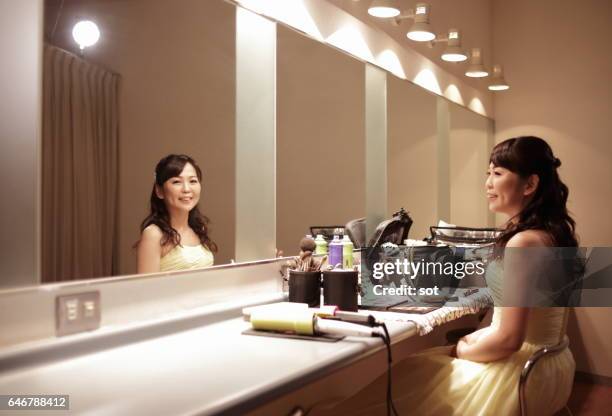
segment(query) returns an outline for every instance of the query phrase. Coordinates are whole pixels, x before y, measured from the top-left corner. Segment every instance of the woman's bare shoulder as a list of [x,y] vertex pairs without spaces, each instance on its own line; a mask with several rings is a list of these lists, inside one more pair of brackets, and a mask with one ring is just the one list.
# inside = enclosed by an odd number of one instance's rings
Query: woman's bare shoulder
[[526,230],[516,233],[508,242],[506,247],[549,247],[553,245],[552,239],[549,233],[545,231],[541,230]]
[[162,230],[155,224],[150,224],[142,231],[141,238],[141,242],[149,243],[153,243],[157,242],[158,244],[162,241],[163,234]]

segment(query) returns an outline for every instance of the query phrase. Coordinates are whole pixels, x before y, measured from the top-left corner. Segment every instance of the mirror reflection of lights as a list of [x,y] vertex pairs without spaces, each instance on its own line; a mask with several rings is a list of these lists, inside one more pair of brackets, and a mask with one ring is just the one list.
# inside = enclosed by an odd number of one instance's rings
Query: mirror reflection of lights
[[238,4],[251,11],[271,18],[287,24],[299,30],[304,32],[320,41],[324,41],[324,37],[321,33],[313,17],[306,6],[304,0],[260,1],[262,0],[237,0]]
[[471,109],[477,113],[478,113],[484,116],[487,116],[487,113],[485,109],[483,104],[479,98],[475,97],[470,101],[469,106],[467,107]]
[[100,37],[100,32],[97,25],[93,21],[79,21],[73,28],[72,33],[74,39],[79,46],[81,50],[88,47],[92,46],[97,43]]
[[359,29],[351,24],[347,24],[329,36],[326,40],[326,42],[359,58],[368,62],[375,62],[372,52],[370,50],[368,45]]
[[454,84],[449,84],[445,91],[444,92],[444,96],[450,100],[460,105],[464,105],[464,101],[460,91],[458,87]]
[[413,82],[418,85],[426,89],[439,95],[443,95],[438,81],[436,76],[432,70],[426,68],[421,70],[414,79]]
[[396,53],[389,49],[386,49],[381,53],[377,56],[376,63],[396,76],[402,79],[406,79],[406,75],[403,69],[401,62]]

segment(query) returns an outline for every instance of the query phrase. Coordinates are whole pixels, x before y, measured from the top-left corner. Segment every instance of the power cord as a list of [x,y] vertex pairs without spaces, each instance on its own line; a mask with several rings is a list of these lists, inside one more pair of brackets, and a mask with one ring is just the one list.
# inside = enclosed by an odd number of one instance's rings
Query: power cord
[[387,361],[388,365],[387,374],[387,392],[386,396],[387,412],[387,416],[391,416],[392,412],[394,416],[400,416],[394,404],[392,396],[392,376],[391,372],[392,364],[391,339],[385,322],[379,323],[378,322],[373,325],[382,327],[384,333],[377,333],[382,339],[386,346],[388,359]]

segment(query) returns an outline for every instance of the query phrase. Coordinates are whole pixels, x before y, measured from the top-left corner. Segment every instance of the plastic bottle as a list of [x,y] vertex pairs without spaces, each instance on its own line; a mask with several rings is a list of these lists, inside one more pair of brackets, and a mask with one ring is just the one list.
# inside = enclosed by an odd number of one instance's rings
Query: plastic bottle
[[329,243],[329,257],[328,261],[329,265],[335,268],[338,263],[341,267],[343,263],[343,245],[340,240],[338,235],[334,235],[333,241]]
[[343,258],[342,265],[343,269],[353,269],[353,252],[354,246],[351,240],[348,235],[344,235],[342,242],[342,260]]
[[315,254],[327,254],[328,252],[328,246],[327,242],[322,235],[323,234],[317,234],[317,235],[314,241],[315,241]]

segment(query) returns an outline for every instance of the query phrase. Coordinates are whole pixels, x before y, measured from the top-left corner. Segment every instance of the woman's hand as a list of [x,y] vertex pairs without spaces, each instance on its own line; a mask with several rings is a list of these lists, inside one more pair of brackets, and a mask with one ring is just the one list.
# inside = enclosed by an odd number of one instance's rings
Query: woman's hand
[[469,334],[461,338],[458,342],[452,349],[450,355],[453,357],[464,358],[466,350],[471,346],[477,343],[478,339],[486,333],[489,328],[490,327],[486,327]]
[[465,337],[459,340],[455,348],[454,352],[454,356],[461,359],[465,359],[466,351],[470,348],[470,344],[464,339]]

